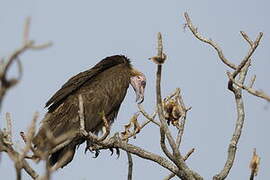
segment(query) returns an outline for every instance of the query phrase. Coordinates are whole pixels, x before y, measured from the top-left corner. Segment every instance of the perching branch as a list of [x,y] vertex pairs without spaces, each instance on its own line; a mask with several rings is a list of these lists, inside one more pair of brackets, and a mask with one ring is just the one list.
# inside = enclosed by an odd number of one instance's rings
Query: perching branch
[[79,97],[79,109],[80,127],[79,134],[80,134],[86,139],[95,144],[92,148],[92,150],[97,151],[103,149],[107,149],[118,148],[123,150],[132,154],[134,154],[142,158],[150,160],[159,164],[165,168],[169,170],[175,174],[180,177],[184,177],[184,179],[188,179],[183,175],[183,172],[179,171],[177,167],[167,160],[167,159],[150,152],[147,151],[139,147],[129,144],[125,141],[124,141],[120,138],[118,133],[117,133],[112,137],[111,138],[100,141],[98,137],[92,133],[90,132],[86,132],[83,126],[84,124],[85,123],[81,121],[84,121],[83,108],[83,99]]

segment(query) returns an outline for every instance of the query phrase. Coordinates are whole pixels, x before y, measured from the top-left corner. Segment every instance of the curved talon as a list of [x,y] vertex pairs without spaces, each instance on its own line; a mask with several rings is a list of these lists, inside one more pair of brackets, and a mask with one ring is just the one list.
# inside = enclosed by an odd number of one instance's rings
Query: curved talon
[[119,148],[114,148],[116,149],[117,159],[120,157],[120,152]]
[[100,152],[99,150],[95,150],[95,156],[92,158],[97,158],[99,156]]
[[109,148],[109,149],[111,152],[111,156],[112,156],[114,152],[113,148]]
[[90,147],[86,146],[84,151],[85,155],[87,151],[90,151],[92,153],[93,152]]
[[91,141],[87,140],[86,143],[86,145],[84,153],[86,154],[87,150],[89,150],[92,154],[93,152],[91,149],[91,148],[93,145],[93,143]]
[[114,149],[116,150],[116,153],[118,159],[120,156],[120,152],[119,148],[110,148],[109,149],[111,153],[111,157],[114,153]]

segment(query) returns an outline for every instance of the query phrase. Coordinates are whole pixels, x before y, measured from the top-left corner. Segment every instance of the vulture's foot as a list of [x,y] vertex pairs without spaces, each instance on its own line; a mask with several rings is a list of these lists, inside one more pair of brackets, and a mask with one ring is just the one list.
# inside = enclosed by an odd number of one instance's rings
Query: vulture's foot
[[85,149],[85,154],[88,150],[92,153],[96,153],[95,154],[93,158],[97,158],[99,156],[100,152],[100,150],[94,150],[95,148],[94,144],[93,146],[87,147]]
[[100,152],[99,150],[95,150],[95,156],[92,158],[97,158],[99,156]]
[[[118,159],[120,156],[120,152],[119,148],[115,148],[117,157]],[[109,149],[111,152],[111,157],[114,153],[114,148],[109,148]]]
[[94,150],[98,148],[96,146],[98,145],[96,145],[90,141],[88,140],[86,144],[85,150],[85,154],[88,150],[92,153],[95,153],[95,156],[92,158],[97,158],[100,153],[100,151],[98,150]]

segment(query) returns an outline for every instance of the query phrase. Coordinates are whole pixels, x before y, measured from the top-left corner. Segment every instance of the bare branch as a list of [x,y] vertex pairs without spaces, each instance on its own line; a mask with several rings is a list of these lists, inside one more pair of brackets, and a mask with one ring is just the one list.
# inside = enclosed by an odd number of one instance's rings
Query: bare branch
[[249,86],[247,87],[252,88],[254,84],[256,79],[256,75],[255,75],[251,78]]
[[39,50],[47,48],[53,45],[53,43],[51,42],[47,42],[42,44],[37,45],[33,45],[31,46],[31,50]]
[[157,39],[157,45],[158,43],[157,49],[158,51],[157,56],[152,56],[154,57],[148,59],[152,60],[155,63],[159,65],[163,64],[165,61],[167,57],[167,55],[163,52],[163,48],[162,37],[160,32],[158,32]]
[[[185,163],[173,138],[166,123],[163,110],[163,107],[161,95],[161,89],[160,87],[161,81],[162,63],[161,63],[157,65],[156,82],[156,98],[158,113],[161,125],[160,127],[161,141],[160,139],[162,149],[165,154],[176,164],[179,169],[183,174],[184,175],[179,178],[186,179],[195,179],[195,177],[198,179],[202,179],[199,174],[195,173],[196,172],[191,171]],[[158,33],[158,56],[162,55],[161,56],[160,59],[164,58],[162,57],[163,51],[162,53],[163,46],[159,44],[162,43],[162,38],[161,33]],[[165,140],[165,134],[171,147],[173,152],[173,156],[171,155],[166,147]]]
[[[225,179],[228,175],[233,165],[236,154],[237,146],[239,140],[241,135],[245,117],[244,106],[243,100],[242,97],[242,92],[240,88],[235,88],[235,91],[233,92],[235,96],[236,107],[237,113],[237,117],[236,122],[235,129],[232,136],[228,149],[228,153],[227,157],[226,162],[223,169],[217,174],[212,178],[215,180],[221,180]],[[246,77],[249,65],[250,65],[250,59],[245,65],[241,71],[239,75],[239,82],[243,83]]]
[[25,138],[26,142],[26,145],[22,151],[22,152],[19,158],[19,161],[22,161],[22,158],[23,160],[31,148],[31,144],[36,131],[36,122],[38,118],[39,114],[36,112],[34,115],[33,119],[27,132],[27,134]]
[[[145,126],[151,122],[151,120],[147,119],[149,120],[144,121],[141,125],[137,124],[139,125],[134,125],[139,127],[134,127],[134,131],[133,132],[129,132],[129,130],[127,133],[127,126],[126,128],[127,124],[126,126],[125,124],[125,132],[121,132],[121,133],[123,136],[122,135],[122,140],[125,141],[132,137],[136,138],[135,137],[137,133],[138,134]],[[155,118],[153,117],[157,114],[156,113],[151,117],[148,118],[153,119]],[[130,125],[131,125],[132,121],[132,120],[131,118],[131,122],[127,125]],[[135,114],[135,116],[138,116],[140,114]],[[128,129],[130,128],[129,126]],[[133,118],[134,118],[133,116],[132,119]],[[136,118],[138,117],[135,117]]]
[[12,145],[12,122],[10,113],[7,112],[6,115],[6,119],[7,127],[8,128],[4,129],[4,131],[6,134],[5,143]]
[[152,117],[145,111],[142,105],[143,104],[138,104],[138,108],[139,110],[144,116],[145,117],[152,122],[157,125],[160,126],[160,123],[154,120],[156,115],[157,111],[154,112],[152,116]]
[[240,32],[244,39],[248,42],[251,47],[253,47],[254,42],[252,41],[244,31],[240,31]]
[[162,180],[169,180],[173,178],[174,176],[175,178],[175,174],[173,173],[171,173]]
[[[23,41],[22,45],[18,49],[11,53],[11,55],[5,60],[2,61],[4,62],[0,71],[0,80],[1,84],[0,89],[0,106],[1,106],[3,99],[8,89],[9,89],[14,86],[21,80],[22,74],[22,66],[20,60],[17,58],[21,55],[25,52],[25,51],[33,49],[31,50],[43,49],[48,47],[52,45],[52,43],[46,43],[42,45],[35,45],[34,41],[30,40],[29,39],[30,22],[30,18],[27,18],[25,24],[23,35]],[[18,65],[18,72],[19,74],[17,78],[8,79],[7,77],[7,73],[9,70],[14,61],[16,61]]]
[[[237,112],[237,116],[235,129],[228,149],[228,154],[225,165],[221,172],[213,177],[214,180],[222,180],[226,178],[234,162],[237,146],[242,130],[244,122],[245,113],[244,112],[244,107],[241,88],[247,90],[248,88],[243,85],[246,77],[249,65],[250,65],[251,59],[250,59],[253,54],[258,46],[263,34],[261,31],[254,42],[250,39],[246,33],[242,31],[240,32],[243,37],[249,44],[250,48],[246,55],[238,66],[232,63],[227,59],[224,56],[220,47],[214,42],[210,39],[207,39],[203,37],[198,33],[197,28],[194,27],[187,13],[184,14],[188,26],[191,31],[197,39],[204,42],[209,44],[214,47],[218,54],[220,59],[228,66],[235,70],[232,74],[227,74],[231,76],[229,76],[228,89],[234,93],[235,97],[236,106]],[[239,81],[234,80],[239,73]],[[252,79],[251,88],[253,84],[255,80]],[[234,87],[233,84],[237,85],[239,87]],[[261,93],[258,94],[261,95]]]
[[87,137],[90,141],[98,144],[100,146],[95,146],[93,150],[97,150],[113,148],[119,148],[130,153],[138,156],[144,159],[146,159],[155,162],[179,176],[183,176],[176,166],[174,165],[165,158],[150,152],[146,150],[139,147],[133,145],[121,140],[118,133],[117,132],[114,136],[101,142],[98,142],[96,137],[92,136],[92,134],[88,134],[90,135]]
[[83,107],[83,101],[81,96],[79,94],[79,107],[80,127],[80,134],[93,143],[97,146],[93,146],[92,149],[93,150],[107,149],[114,148],[119,148],[123,150],[141,157],[145,159],[148,159],[160,164],[162,166],[166,168],[179,176],[184,176],[178,170],[178,168],[172,164],[166,159],[164,158],[149,152],[145,150],[130,144],[127,144],[124,140],[123,142],[117,133],[114,137],[113,137],[109,139],[106,139],[102,141],[99,141],[99,138],[90,132],[87,133],[84,128],[84,122]]
[[[2,131],[0,129],[0,151],[3,151],[7,153],[12,161],[14,162],[16,170],[17,170],[17,177],[19,180],[20,176],[20,172],[17,167],[19,165],[18,163],[19,155],[20,157],[19,153],[14,150],[11,144],[12,144],[12,142],[7,144],[4,140],[7,135]],[[22,159],[22,161],[20,163],[22,168],[34,179],[35,179],[39,176],[35,171],[35,170],[31,168],[31,166],[24,160],[26,159]]]
[[131,154],[128,152],[127,151],[128,163],[128,175],[127,180],[132,180],[132,175],[133,167],[133,163]]
[[181,109],[183,111],[182,114],[181,120],[182,118],[180,125],[178,129],[179,129],[178,135],[176,141],[176,142],[179,149],[184,132],[185,125],[187,112],[191,109],[191,107],[187,108],[186,107],[183,100],[181,93],[181,91],[179,88],[179,93],[176,95],[176,99],[178,99]]
[[[245,65],[255,51],[258,46],[261,39],[263,35],[263,34],[264,33],[260,32],[255,41],[251,46],[251,48],[249,50],[247,54],[241,62],[240,64],[234,72],[233,75],[233,77],[236,77],[241,70]],[[251,43],[251,42],[247,35],[243,32],[241,32],[245,34],[245,36],[243,37],[247,38],[249,43]]]
[[[245,90],[249,93],[253,95],[264,99],[268,101],[270,101],[270,96],[263,92],[264,91],[259,91],[252,88],[246,86],[236,81],[233,77],[231,73],[227,72],[227,74],[229,78],[233,83],[234,84],[241,88]],[[252,82],[250,86],[253,86],[251,85],[253,84]],[[252,80],[253,83],[255,80]]]
[[236,69],[237,67],[236,65],[231,62],[226,58],[225,57],[222,51],[222,50],[217,43],[216,43],[210,39],[208,39],[204,37],[199,33],[197,28],[193,25],[191,20],[187,12],[184,13],[184,14],[186,21],[187,24],[190,30],[196,38],[203,42],[204,42],[212,46],[217,52],[219,57],[222,61],[222,62],[228,66],[233,69]]
[[195,148],[193,148],[189,151],[188,152],[188,153],[182,158],[186,161],[195,150]]
[[[183,158],[185,162],[189,157],[195,150],[195,148],[192,148]],[[175,175],[176,174],[172,173],[170,174],[163,179],[164,180],[169,180],[175,176]]]
[[31,18],[29,17],[27,17],[25,21],[24,29],[23,36],[23,44],[27,44],[28,41],[29,43],[29,36],[30,32],[29,34],[30,28]]

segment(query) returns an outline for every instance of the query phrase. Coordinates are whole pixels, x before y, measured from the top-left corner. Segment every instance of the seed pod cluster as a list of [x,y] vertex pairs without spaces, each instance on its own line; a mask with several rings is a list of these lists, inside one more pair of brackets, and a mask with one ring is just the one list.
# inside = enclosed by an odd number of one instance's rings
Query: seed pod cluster
[[183,113],[181,112],[183,112],[181,107],[175,99],[170,99],[169,101],[165,102],[164,101],[164,106],[165,118],[167,121],[167,122],[169,126],[171,122],[175,127],[179,122],[179,118],[180,119]]

